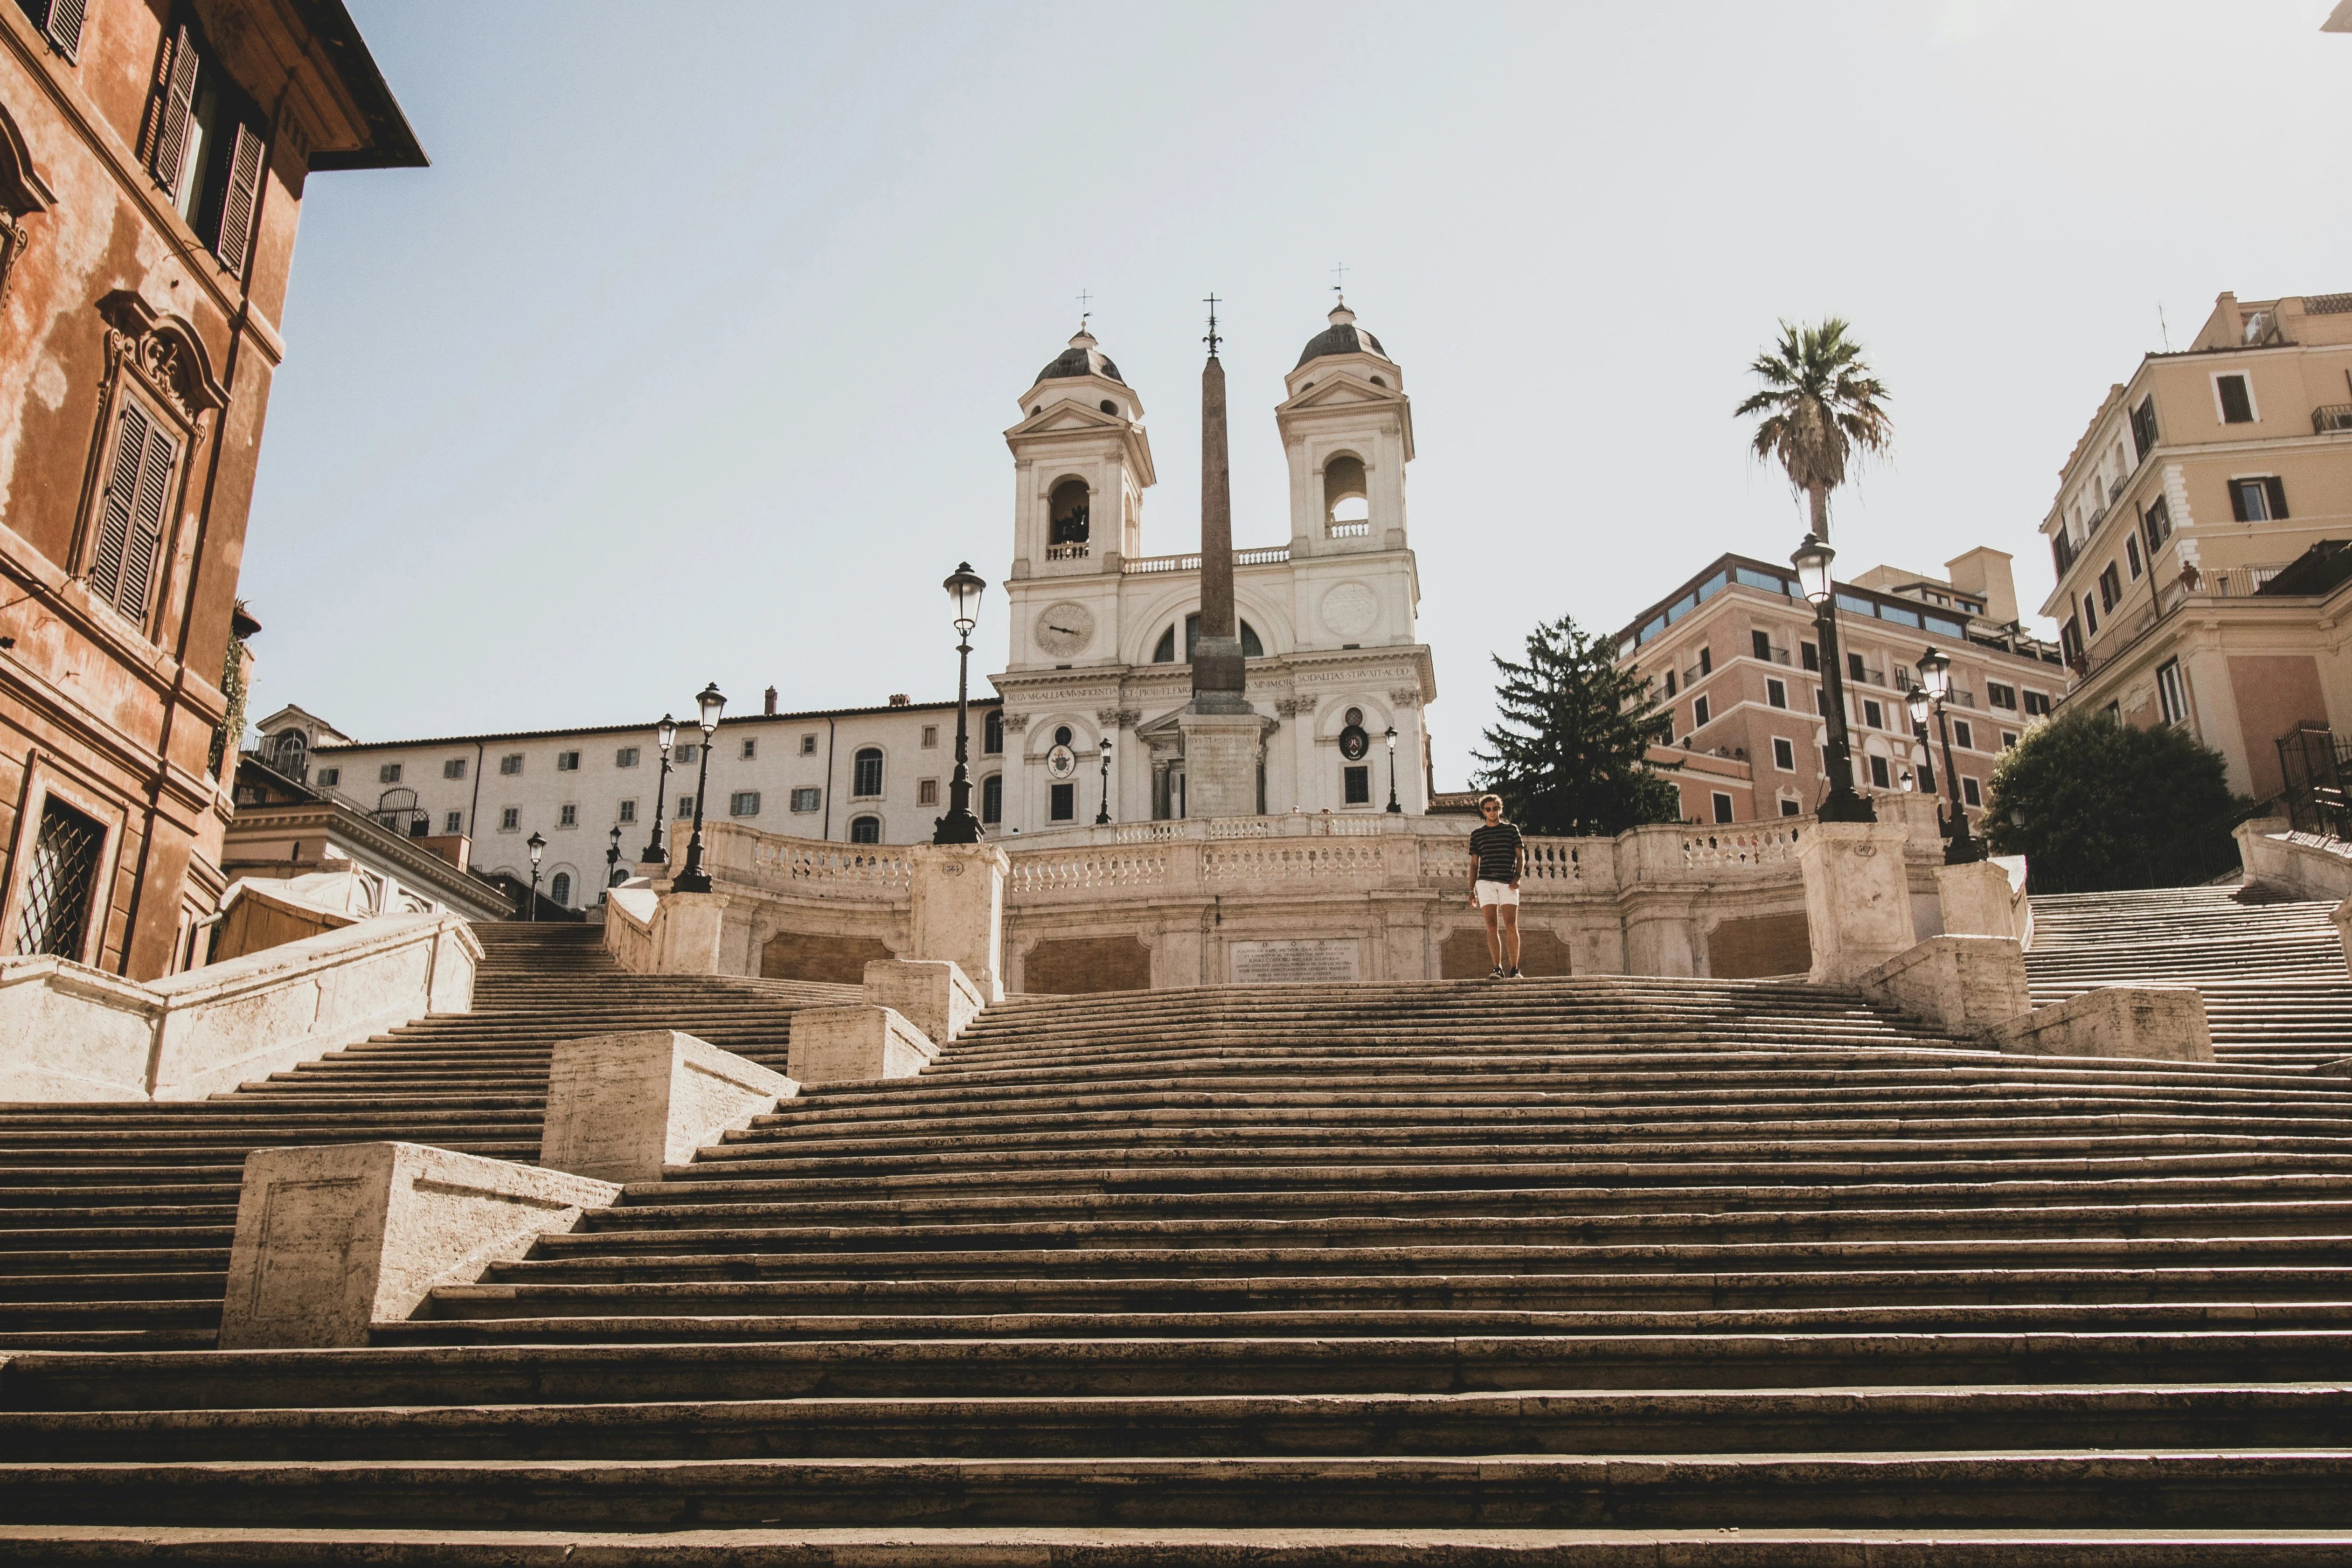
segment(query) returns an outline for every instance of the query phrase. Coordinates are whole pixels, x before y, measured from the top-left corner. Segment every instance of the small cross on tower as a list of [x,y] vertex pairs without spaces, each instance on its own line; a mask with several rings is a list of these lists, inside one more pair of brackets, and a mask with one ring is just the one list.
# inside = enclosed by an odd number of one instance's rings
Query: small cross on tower
[[1202,301],[1210,306],[1208,333],[1204,341],[1208,343],[1211,358],[1216,357],[1218,344],[1222,341],[1216,330],[1215,306],[1222,301],[1213,293]]
[[1332,269],[1335,276],[1339,280],[1333,287],[1339,304],[1344,305],[1344,274],[1349,269],[1343,263],[1338,265]]
[[1076,297],[1081,304],[1081,331],[1086,331],[1090,313],[1090,301],[1092,297],[1090,291],[1082,289]]

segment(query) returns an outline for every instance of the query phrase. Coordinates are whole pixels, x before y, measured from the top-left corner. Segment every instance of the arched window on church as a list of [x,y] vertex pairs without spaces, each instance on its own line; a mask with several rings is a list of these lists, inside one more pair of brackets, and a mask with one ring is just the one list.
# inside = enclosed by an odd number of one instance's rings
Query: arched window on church
[[1002,754],[1005,748],[1005,731],[1003,710],[992,709],[986,712],[983,721],[982,749],[983,754]]
[[[1237,624],[1244,658],[1261,658],[1265,656],[1262,641],[1253,626],[1244,619]],[[1163,633],[1153,652],[1152,663],[1172,663],[1176,661],[1175,642],[1176,627],[1171,624]],[[1185,662],[1191,662],[1200,637],[1198,614],[1194,613],[1184,618]]]
[[982,780],[981,793],[981,819],[985,824],[993,826],[1002,823],[1003,812],[1003,775],[992,774]]
[[1049,545],[1085,544],[1090,538],[1090,491],[1084,480],[1071,477],[1061,481],[1052,490],[1049,504]]
[[871,815],[854,817],[849,825],[849,841],[855,844],[879,844],[881,836],[881,824],[879,818]]
[[1360,537],[1370,533],[1367,477],[1363,460],[1350,453],[1331,457],[1325,468],[1325,494],[1328,537]]
[[883,753],[878,748],[867,747],[859,749],[855,754],[854,763],[853,795],[857,797],[875,797],[884,794]]
[[550,897],[558,905],[569,907],[572,894],[572,875],[567,871],[558,871],[554,875],[550,885]]

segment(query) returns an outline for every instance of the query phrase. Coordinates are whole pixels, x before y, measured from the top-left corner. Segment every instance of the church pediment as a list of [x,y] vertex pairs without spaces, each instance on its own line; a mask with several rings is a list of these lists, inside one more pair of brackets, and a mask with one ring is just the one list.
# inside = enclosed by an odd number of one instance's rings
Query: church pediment
[[1392,387],[1376,386],[1350,373],[1340,372],[1328,375],[1304,390],[1282,405],[1283,410],[1293,412],[1342,405],[1371,404],[1391,404],[1402,401],[1402,394]]

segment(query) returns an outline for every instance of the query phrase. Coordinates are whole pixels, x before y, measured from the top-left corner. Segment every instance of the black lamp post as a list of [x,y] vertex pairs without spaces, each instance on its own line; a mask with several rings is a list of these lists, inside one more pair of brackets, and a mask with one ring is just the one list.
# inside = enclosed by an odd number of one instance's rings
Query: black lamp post
[[646,862],[666,862],[667,855],[662,835],[667,781],[672,768],[672,751],[677,725],[672,716],[666,712],[657,729],[657,742],[660,765],[656,805],[648,842],[640,860]]
[[1385,732],[1389,761],[1390,785],[1389,797],[1386,811],[1392,814],[1402,814],[1397,792],[1396,780],[1396,752],[1399,733],[1391,724]]
[[1974,864],[1985,858],[1984,845],[1971,835],[1961,796],[1959,780],[1955,768],[1946,702],[1950,691],[1950,658],[1931,645],[1917,663],[1922,683],[1906,699],[1913,720],[1922,727],[1931,709],[1938,725],[1951,812],[1946,825],[1946,865]]
[[621,854],[620,844],[622,834],[621,827],[617,824],[610,830],[610,846],[607,852],[608,874],[606,887],[607,892],[600,894],[599,904],[607,902],[609,888],[616,885],[622,877],[617,868]]
[[541,860],[547,841],[535,830],[526,842],[531,868],[530,888],[526,920],[535,922]]
[[1102,784],[1102,804],[1096,820],[1097,826],[1110,824],[1111,817],[1108,808],[1108,777],[1113,748],[1111,741],[1106,736],[1099,741]]
[[704,811],[707,793],[709,742],[722,714],[726,700],[712,681],[698,695],[698,724],[702,737],[698,759],[698,785],[694,799],[693,826],[686,867],[673,881],[673,891],[701,893],[711,892],[712,883],[702,867]]
[[968,673],[971,637],[985,583],[965,561],[942,583],[953,606],[953,623],[959,635],[959,686],[955,755],[948,813],[935,820],[934,845],[968,845],[982,842],[982,826],[970,807],[971,784],[968,764]]
[[1805,597],[1814,605],[1822,657],[1830,790],[1818,813],[1823,822],[1872,823],[1877,821],[1874,806],[1854,787],[1835,624],[1834,589],[1832,570],[1834,551],[1809,532],[1791,558]]

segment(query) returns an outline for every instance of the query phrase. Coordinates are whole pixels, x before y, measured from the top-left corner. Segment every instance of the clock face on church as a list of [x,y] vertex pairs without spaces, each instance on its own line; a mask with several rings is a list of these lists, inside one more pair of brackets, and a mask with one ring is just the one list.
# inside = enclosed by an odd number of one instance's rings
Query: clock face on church
[[1084,605],[1075,602],[1065,601],[1050,605],[1040,614],[1034,626],[1034,636],[1037,646],[1049,656],[1064,658],[1072,657],[1085,649],[1090,643],[1095,627],[1094,615]]

